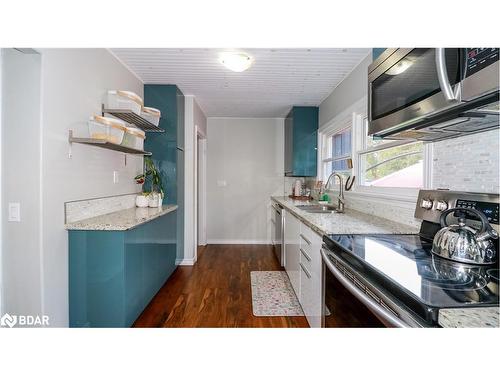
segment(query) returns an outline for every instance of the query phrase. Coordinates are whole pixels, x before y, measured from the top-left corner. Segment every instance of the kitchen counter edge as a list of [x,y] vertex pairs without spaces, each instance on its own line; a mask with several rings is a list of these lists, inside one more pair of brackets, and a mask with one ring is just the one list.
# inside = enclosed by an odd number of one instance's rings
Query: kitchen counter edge
[[129,230],[177,210],[178,206],[176,205],[162,205],[164,206],[154,208],[146,207],[145,208],[137,207],[121,210],[87,219],[65,224],[65,230],[108,231],[124,231]]

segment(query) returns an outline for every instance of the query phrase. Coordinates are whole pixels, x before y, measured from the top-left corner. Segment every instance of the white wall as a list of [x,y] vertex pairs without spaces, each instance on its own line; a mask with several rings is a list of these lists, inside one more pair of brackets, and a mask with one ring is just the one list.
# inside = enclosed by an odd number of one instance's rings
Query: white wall
[[207,131],[207,119],[203,111],[197,102],[194,98],[193,105],[193,117],[194,125],[198,127],[198,131],[206,137]]
[[[129,90],[143,96],[143,83],[105,49],[51,49],[42,51],[43,139],[43,231],[45,311],[57,325],[68,325],[68,234],[63,228],[64,218],[63,203],[67,201],[137,192],[141,188],[132,180],[142,169],[142,157],[134,156],[127,156],[127,166],[123,154],[116,152],[83,145],[73,145],[73,157],[69,160],[67,138],[69,129],[85,133],[87,117],[100,112],[103,94],[109,89]],[[119,183],[113,184],[113,171],[119,171]]]
[[196,128],[199,128],[206,135],[206,118],[203,112],[192,95],[185,95],[185,129],[184,133],[185,137],[184,143],[185,167],[184,200],[184,259],[178,261],[184,265],[190,265],[194,264],[196,256],[197,210],[197,180],[196,175],[197,151]]
[[[41,260],[41,154],[40,97],[41,67],[41,56],[36,54],[24,54],[12,49],[2,50],[3,66],[2,105],[2,200],[4,209],[2,213],[2,256],[3,270],[2,275],[4,311],[11,314],[38,315],[43,311]],[[17,202],[21,204],[21,222],[7,222],[8,202]]]
[[319,107],[319,125],[320,127],[333,119],[347,108],[366,96],[368,88],[368,67],[372,61],[372,53],[362,60],[342,81],[332,92],[328,97],[323,100]]
[[[42,121],[41,134],[31,134],[14,145],[26,152],[26,142],[40,142],[42,151],[38,160],[41,166],[40,181],[21,181],[41,189],[40,193],[41,211],[40,220],[41,238],[40,261],[38,267],[41,271],[42,287],[30,286],[30,300],[41,301],[42,312],[50,316],[51,326],[68,326],[68,236],[64,228],[64,202],[69,201],[138,192],[140,188],[132,178],[142,170],[142,157],[128,155],[126,166],[124,154],[88,146],[76,144],[72,146],[72,159],[68,158],[68,130],[72,128],[77,136],[86,134],[86,121],[90,115],[99,114],[104,93],[109,89],[131,90],[143,96],[143,83],[105,49],[42,49],[41,53],[42,67],[41,71]],[[20,283],[5,286],[6,293],[18,294],[26,304],[26,292]],[[12,245],[14,251],[21,251],[30,239],[26,236]],[[113,184],[113,171],[119,171],[119,183]],[[5,310],[19,311],[21,305],[9,307],[6,302]],[[23,262],[28,265],[34,260],[24,257]],[[18,180],[13,173],[3,178]],[[22,198],[22,205],[26,207],[27,198]],[[4,269],[14,266],[4,262]],[[28,269],[24,276],[33,272]],[[11,126],[5,122],[4,127]]]
[[[194,222],[195,238],[194,246],[197,250],[197,245],[206,245],[206,167],[207,119],[203,111],[196,101],[195,99],[193,108],[194,124],[198,134],[195,134],[195,142],[194,146],[195,150],[195,159],[194,176],[195,182],[194,184],[197,188],[197,193],[194,197],[195,204],[194,206],[195,218]],[[195,253],[195,260],[197,257],[197,253]]]
[[283,144],[284,130],[284,119],[274,119],[208,118],[207,137],[207,231],[208,243],[271,243],[271,232],[269,224],[270,214],[270,195],[283,195],[284,148]]

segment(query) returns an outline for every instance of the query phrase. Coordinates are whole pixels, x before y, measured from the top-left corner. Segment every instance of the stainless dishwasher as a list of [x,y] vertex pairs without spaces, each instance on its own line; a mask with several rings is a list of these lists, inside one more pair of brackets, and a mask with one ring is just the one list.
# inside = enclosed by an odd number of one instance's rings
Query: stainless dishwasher
[[283,239],[285,222],[283,212],[283,207],[276,203],[273,203],[272,205],[275,224],[274,243],[274,251],[277,258],[281,266],[284,267],[285,265],[285,256],[284,252]]

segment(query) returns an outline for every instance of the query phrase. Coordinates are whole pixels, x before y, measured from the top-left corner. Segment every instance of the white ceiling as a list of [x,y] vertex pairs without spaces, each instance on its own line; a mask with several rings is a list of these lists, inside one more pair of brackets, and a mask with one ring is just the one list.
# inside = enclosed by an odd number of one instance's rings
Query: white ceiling
[[208,117],[285,117],[292,105],[317,106],[323,101],[340,81],[369,53],[370,49],[237,49],[250,55],[255,60],[249,69],[241,73],[232,72],[219,63],[219,55],[229,49],[216,49],[201,48],[197,49],[112,49],[112,52],[147,84],[175,84],[186,94],[194,95],[198,103]]

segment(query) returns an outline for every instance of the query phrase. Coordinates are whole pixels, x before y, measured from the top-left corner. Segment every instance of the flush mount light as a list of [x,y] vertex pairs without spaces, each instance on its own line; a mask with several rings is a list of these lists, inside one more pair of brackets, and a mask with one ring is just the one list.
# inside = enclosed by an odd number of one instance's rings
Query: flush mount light
[[246,70],[251,66],[252,62],[251,57],[244,53],[222,53],[219,60],[225,67],[235,72],[242,72]]

